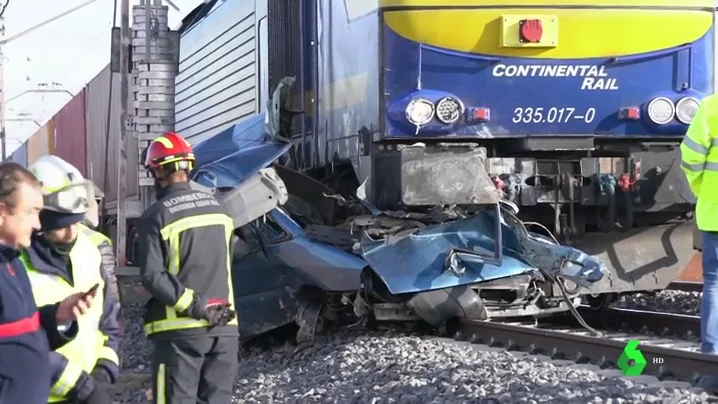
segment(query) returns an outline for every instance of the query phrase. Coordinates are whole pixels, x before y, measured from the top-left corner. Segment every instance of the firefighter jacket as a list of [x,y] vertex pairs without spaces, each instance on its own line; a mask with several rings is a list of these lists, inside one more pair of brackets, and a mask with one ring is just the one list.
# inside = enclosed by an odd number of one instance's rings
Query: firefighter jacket
[[116,265],[112,242],[107,236],[84,225],[80,225],[80,231],[85,233],[99,250],[102,258],[102,267],[104,272],[107,276],[107,280],[106,284],[107,294],[115,303],[117,312],[120,313],[120,298],[118,285],[115,271]]
[[691,123],[680,147],[682,156],[681,167],[693,192],[697,198],[696,215],[696,224],[701,231],[718,231],[718,99],[715,94],[704,98]]
[[32,298],[31,284],[26,270],[19,258],[22,254],[17,249],[4,245],[0,245],[0,403],[46,404],[50,389],[51,371],[48,367],[48,356],[51,350],[61,347],[77,335],[78,329],[77,322],[72,322],[65,332],[60,332],[55,318],[58,306],[55,302],[51,305],[38,308]]
[[99,284],[98,292],[88,313],[78,319],[79,331],[73,341],[50,353],[50,365],[53,372],[49,403],[64,401],[76,395],[82,397],[90,393],[94,388],[94,379],[88,375],[98,368],[105,371],[113,382],[119,375],[119,351],[120,329],[118,319],[117,304],[108,293],[108,276],[103,270],[101,257],[97,248],[86,234],[79,232],[77,239],[71,249],[68,257],[58,253],[40,236],[36,236],[31,247],[22,254],[21,259],[28,271],[36,304],[43,305],[59,301],[73,294],[90,290],[94,285]]
[[233,220],[226,214],[224,209],[212,195],[191,189],[189,183],[172,184],[157,195],[158,200],[144,212],[139,221],[138,236],[138,262],[144,287],[153,296],[146,306],[144,334],[153,339],[168,339],[199,336],[238,336],[238,322],[236,318],[225,327],[211,327],[208,321],[191,317],[186,313],[192,304],[201,309],[214,301],[227,301],[234,309],[234,303],[229,242],[233,232]]

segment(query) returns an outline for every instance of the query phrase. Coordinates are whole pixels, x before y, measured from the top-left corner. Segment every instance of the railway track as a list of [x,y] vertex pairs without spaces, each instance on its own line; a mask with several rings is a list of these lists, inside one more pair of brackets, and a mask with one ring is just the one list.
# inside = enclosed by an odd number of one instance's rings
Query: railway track
[[[592,363],[604,368],[613,367],[629,340],[636,339],[640,341],[639,348],[648,362],[643,374],[656,376],[660,380],[674,380],[685,381],[695,384],[700,375],[718,375],[718,357],[699,354],[700,322],[697,316],[663,313],[639,310],[612,308],[597,311],[581,306],[579,311],[590,326],[603,332],[605,336],[599,337],[582,327],[569,315],[548,321],[528,322],[462,322],[458,326],[455,338],[493,346],[501,346],[509,350],[525,351],[531,354],[542,354],[557,359],[568,359],[580,363]],[[122,303],[144,303],[148,297],[147,292],[136,282],[128,282],[123,288]],[[667,289],[694,292],[702,291],[702,282],[672,282]],[[123,273],[120,277],[125,281],[136,277]]]
[[680,291],[687,292],[702,292],[703,286],[703,282],[685,281],[674,281],[669,284],[666,290]]
[[[489,322],[459,322],[454,338],[506,349],[512,351],[524,351],[531,355],[545,355],[561,363],[572,362],[597,365],[605,369],[614,368],[628,340],[635,339],[640,341],[639,347],[648,363],[642,375],[654,376],[663,383],[672,380],[691,383],[694,387],[701,375],[718,375],[718,358],[698,353],[700,330],[699,317],[628,309],[611,308],[597,311],[586,307],[579,307],[579,311],[590,326],[603,332],[604,336],[598,337],[579,325],[573,317],[569,315],[539,321],[499,323]],[[151,396],[147,372],[124,371],[115,393],[119,396],[132,389],[135,395]],[[144,303],[148,296],[133,276],[122,276],[125,290],[122,297],[124,303]],[[696,287],[691,283],[683,283],[678,287],[687,288]],[[641,376],[637,383],[653,383]],[[661,363],[654,363],[654,359],[659,359]]]
[[602,332],[603,336],[598,336],[580,325],[573,317],[565,316],[551,321],[522,323],[518,322],[499,323],[495,322],[459,322],[454,338],[494,346],[498,346],[514,351],[523,351],[536,355],[545,355],[555,359],[566,359],[581,363],[591,363],[604,368],[614,367],[629,340],[640,340],[639,348],[647,362],[643,375],[652,375],[663,381],[668,380],[685,381],[695,385],[701,375],[718,375],[718,357],[699,353],[700,322],[698,317],[627,309],[611,309],[595,311],[582,307],[578,309],[590,326]]

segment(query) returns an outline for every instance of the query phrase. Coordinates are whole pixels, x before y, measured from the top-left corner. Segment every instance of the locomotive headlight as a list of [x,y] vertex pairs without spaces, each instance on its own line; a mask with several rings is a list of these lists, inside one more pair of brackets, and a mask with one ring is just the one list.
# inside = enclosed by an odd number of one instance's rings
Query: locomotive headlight
[[647,107],[647,113],[650,120],[657,124],[667,124],[675,117],[675,108],[673,103],[668,98],[662,97],[658,97],[650,101]]
[[414,125],[419,126],[427,124],[433,119],[435,112],[434,105],[428,100],[424,98],[415,98],[410,102],[406,108],[406,116],[407,120]]
[[460,101],[454,98],[450,97],[445,97],[438,102],[436,106],[436,114],[438,119],[442,122],[446,124],[452,124],[456,122],[462,114],[463,110],[463,106]]
[[684,97],[677,102],[675,108],[676,119],[682,123],[686,124],[690,124],[692,120],[696,114],[700,104],[698,100],[692,97]]

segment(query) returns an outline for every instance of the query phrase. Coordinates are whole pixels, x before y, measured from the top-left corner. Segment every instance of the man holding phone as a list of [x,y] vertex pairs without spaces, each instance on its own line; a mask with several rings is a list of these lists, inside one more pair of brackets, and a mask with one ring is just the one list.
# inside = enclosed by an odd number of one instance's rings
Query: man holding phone
[[90,202],[94,197],[94,185],[85,179],[77,169],[58,157],[49,155],[41,157],[28,168],[42,184],[44,206],[39,215],[41,232],[33,236],[31,247],[25,250],[20,258],[27,268],[36,302],[42,304],[47,301],[55,301],[80,291],[85,291],[84,299],[93,299],[95,303],[88,313],[78,320],[79,330],[74,340],[51,354],[50,359],[53,375],[49,403],[111,404],[109,385],[115,382],[119,374],[119,342],[121,335],[118,318],[119,306],[114,295],[107,292],[112,282],[104,269],[100,252],[91,239],[80,227]]
[[39,181],[26,168],[14,163],[1,163],[0,168],[0,402],[7,403],[42,404],[47,402],[51,380],[51,374],[48,364],[49,350],[60,348],[74,338],[78,331],[76,318],[87,312],[92,303],[91,295],[82,300],[83,293],[74,293],[59,303],[53,302],[38,309],[32,298],[31,284],[26,269],[19,258],[21,250],[30,246],[32,233],[40,227],[38,215],[44,204]]

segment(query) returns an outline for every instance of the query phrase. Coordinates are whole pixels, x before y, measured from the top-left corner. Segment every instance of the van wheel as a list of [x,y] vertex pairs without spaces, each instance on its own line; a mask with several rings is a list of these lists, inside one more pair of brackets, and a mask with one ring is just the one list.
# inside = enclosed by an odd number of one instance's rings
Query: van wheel
[[584,296],[585,301],[589,307],[593,310],[601,310],[606,308],[618,299],[618,294],[614,293],[605,293],[603,294],[588,295]]
[[307,344],[312,345],[317,335],[321,334],[325,329],[325,320],[323,314],[325,307],[324,302],[310,301],[302,304],[298,311],[295,320],[299,327],[296,338],[298,344]]

